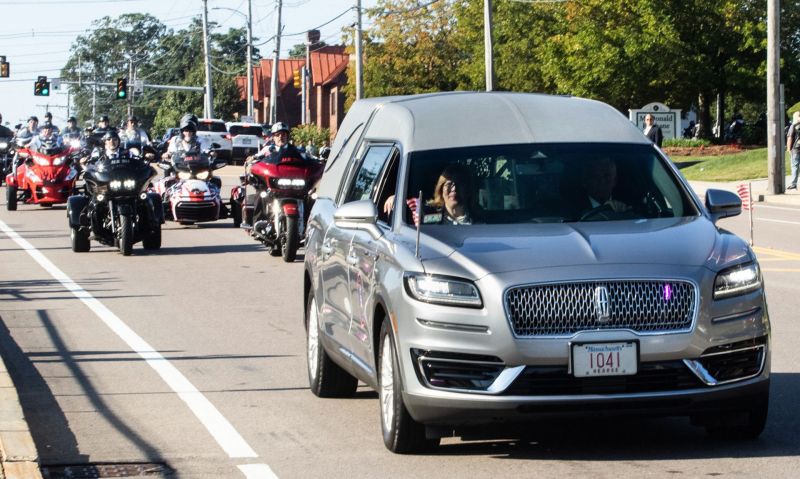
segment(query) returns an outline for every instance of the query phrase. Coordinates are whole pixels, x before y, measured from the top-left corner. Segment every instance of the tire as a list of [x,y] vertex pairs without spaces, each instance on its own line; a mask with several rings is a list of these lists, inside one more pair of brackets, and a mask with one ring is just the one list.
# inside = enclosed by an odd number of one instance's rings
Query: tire
[[15,186],[7,185],[6,189],[7,203],[7,211],[13,211],[17,210],[17,187]]
[[707,418],[706,431],[712,437],[725,440],[734,439],[738,439],[753,440],[758,438],[765,428],[768,414],[769,393],[768,391],[747,402],[750,406],[742,412],[736,412],[720,413]]
[[142,245],[145,250],[159,250],[161,247],[162,239],[161,228],[158,224],[157,228],[148,233],[142,240]]
[[83,231],[77,227],[71,227],[71,232],[70,232],[72,251],[75,252],[86,252],[90,251],[90,240],[88,231]]
[[284,239],[281,244],[281,252],[284,261],[290,263],[295,261],[297,255],[297,251],[299,247],[299,231],[298,218],[293,216],[287,216],[285,220],[286,228]]
[[233,223],[234,228],[239,228],[242,222],[242,212],[240,203],[231,199],[230,202],[230,211]]
[[413,419],[410,415],[404,404],[402,393],[402,381],[398,366],[399,362],[391,332],[389,320],[383,320],[380,332],[379,369],[379,395],[381,418],[381,428],[385,446],[392,452],[400,454],[423,452],[438,447],[440,438],[426,439],[425,426]]
[[133,227],[130,215],[120,215],[120,222],[118,236],[119,234],[119,251],[125,256],[131,255],[133,247]]
[[312,292],[307,299],[306,318],[307,342],[307,356],[308,376],[310,388],[314,395],[325,398],[345,398],[354,396],[358,383],[356,378],[351,375],[332,360],[325,351],[319,337],[320,331],[316,301]]

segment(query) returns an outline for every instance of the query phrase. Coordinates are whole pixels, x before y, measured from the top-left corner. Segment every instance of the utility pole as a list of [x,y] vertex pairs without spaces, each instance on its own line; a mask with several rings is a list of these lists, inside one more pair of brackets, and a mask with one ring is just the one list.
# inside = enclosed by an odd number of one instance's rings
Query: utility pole
[[305,96],[303,100],[303,123],[314,123],[312,120],[313,117],[311,113],[311,97],[313,93],[313,75],[311,61],[311,47],[319,42],[321,34],[319,30],[308,30],[306,37],[306,51],[305,74],[304,86],[305,90]]
[[484,29],[485,51],[485,76],[486,92],[494,91],[493,48],[493,44],[492,33],[493,29],[492,24],[492,4],[491,0],[484,0]]
[[362,40],[362,17],[361,0],[357,0],[356,5],[357,23],[355,44],[356,58],[356,100],[363,98],[363,63]]
[[203,40],[205,64],[205,76],[206,84],[204,112],[204,118],[213,118],[213,93],[211,81],[211,73],[208,36],[208,23],[207,0],[203,0],[203,13],[202,18]]
[[780,42],[779,38],[780,30],[780,0],[767,0],[768,32],[767,63],[767,99],[768,119],[767,123],[768,161],[768,175],[767,194],[783,194],[785,185],[784,158],[785,154],[782,148],[780,136],[784,132],[779,128],[783,113],[780,109],[779,91],[780,87]]
[[278,79],[279,71],[278,65],[280,58],[281,22],[282,0],[276,0],[277,15],[276,16],[276,26],[275,49],[273,59],[270,98],[270,123],[273,124],[277,121],[277,108],[279,77]]
[[95,74],[95,79],[92,86],[92,121],[95,121],[97,117],[96,110],[96,101],[97,85],[96,76]]
[[[128,117],[132,116],[133,108],[133,94],[128,95],[127,107],[127,113]],[[133,65],[132,58],[129,58],[129,72],[128,76],[131,86],[133,83]]]
[[253,79],[253,73],[252,58],[253,54],[252,49],[253,44],[252,37],[252,0],[248,0],[247,29],[247,115],[254,119]]

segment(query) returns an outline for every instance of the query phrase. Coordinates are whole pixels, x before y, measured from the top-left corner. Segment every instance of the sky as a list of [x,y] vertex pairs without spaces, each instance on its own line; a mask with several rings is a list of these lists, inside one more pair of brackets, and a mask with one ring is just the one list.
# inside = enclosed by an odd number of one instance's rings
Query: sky
[[[125,13],[147,13],[157,18],[168,27],[177,30],[187,26],[194,16],[202,15],[202,0],[0,0],[4,28],[0,32],[0,56],[5,56],[10,65],[10,78],[0,78],[0,110],[4,124],[14,125],[33,114],[42,119],[48,104],[56,125],[64,125],[67,117],[67,96],[65,88],[61,92],[52,90],[49,97],[37,97],[32,93],[36,76],[45,75],[50,79],[57,76],[70,55],[70,47],[75,39],[89,29],[93,20],[108,16],[114,18]],[[285,35],[300,33],[324,24],[356,4],[356,0],[284,0],[282,12],[283,31]],[[245,17],[229,10],[213,10],[217,7],[234,9],[246,14],[248,0],[208,0],[209,21],[219,22],[221,32],[245,26]],[[276,28],[275,10],[276,0],[252,0],[253,36],[264,40],[273,36]],[[354,10],[319,28],[322,40],[330,44],[340,43],[343,27],[354,23],[356,15]],[[304,35],[284,37],[281,41],[282,58],[286,56],[291,46],[304,42]],[[269,57],[274,47],[273,41],[258,46],[263,57]],[[362,0],[362,8],[374,7],[378,0]]]

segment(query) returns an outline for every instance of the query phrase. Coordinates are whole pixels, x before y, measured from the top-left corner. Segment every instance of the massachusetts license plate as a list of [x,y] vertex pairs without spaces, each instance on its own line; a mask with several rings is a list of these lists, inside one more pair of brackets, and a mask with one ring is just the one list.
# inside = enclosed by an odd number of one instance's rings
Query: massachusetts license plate
[[584,377],[630,375],[636,374],[638,365],[637,342],[631,341],[627,342],[599,343],[572,344],[572,369],[574,377]]

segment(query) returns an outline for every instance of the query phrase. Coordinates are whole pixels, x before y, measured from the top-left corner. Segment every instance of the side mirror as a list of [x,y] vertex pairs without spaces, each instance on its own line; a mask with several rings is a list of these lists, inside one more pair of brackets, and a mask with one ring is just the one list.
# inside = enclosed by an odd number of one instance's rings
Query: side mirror
[[335,210],[334,215],[334,220],[337,227],[345,229],[358,229],[370,232],[374,238],[379,238],[382,234],[376,224],[378,216],[378,211],[376,205],[370,200],[361,200],[344,204]]
[[325,147],[321,148],[318,155],[321,160],[327,160],[329,156],[331,151],[330,147]]
[[227,166],[227,162],[223,160],[218,160],[213,163],[213,169],[219,169],[224,167]]
[[738,195],[730,191],[714,189],[710,189],[706,191],[705,204],[711,215],[713,223],[723,218],[735,216],[741,214],[742,206],[742,202]]
[[157,163],[157,166],[163,170],[166,170],[171,169],[171,165],[170,163],[162,161]]
[[217,143],[212,143],[211,148],[214,149],[220,149],[221,147],[221,145]]

